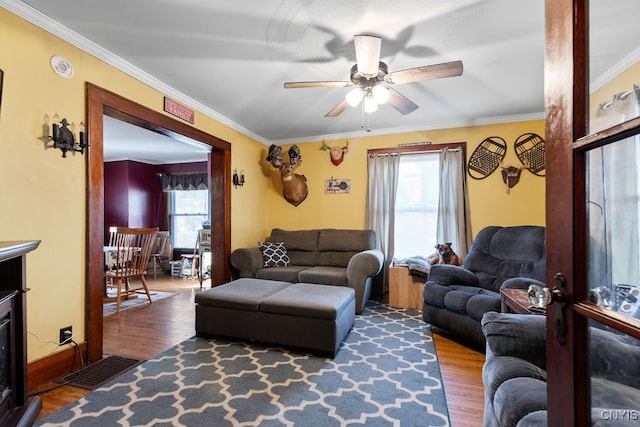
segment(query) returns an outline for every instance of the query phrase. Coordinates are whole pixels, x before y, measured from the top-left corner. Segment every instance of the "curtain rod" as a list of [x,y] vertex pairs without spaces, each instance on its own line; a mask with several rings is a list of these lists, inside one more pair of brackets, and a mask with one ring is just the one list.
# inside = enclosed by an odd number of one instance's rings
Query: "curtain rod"
[[599,110],[604,110],[608,108],[614,103],[615,99],[620,99],[624,100],[625,99],[636,91],[640,89],[640,86],[634,84],[632,89],[629,90],[625,92],[619,93],[615,95],[614,96],[612,100],[606,101],[599,104],[598,107]]
[[[385,156],[398,155],[402,156],[422,154],[429,153],[442,153],[445,149],[436,149],[434,150],[422,150],[418,151],[400,152],[373,153],[369,153],[369,157],[380,156]],[[458,147],[456,148],[448,148],[447,150],[451,152],[457,152],[462,150],[462,148]]]

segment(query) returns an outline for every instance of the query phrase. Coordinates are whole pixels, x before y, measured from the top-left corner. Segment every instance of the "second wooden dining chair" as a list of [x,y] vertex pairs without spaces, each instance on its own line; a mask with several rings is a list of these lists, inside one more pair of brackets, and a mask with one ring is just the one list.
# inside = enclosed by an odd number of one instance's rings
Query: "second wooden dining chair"
[[[152,301],[145,277],[147,266],[151,255],[155,248],[156,239],[159,228],[138,228],[118,227],[116,230],[115,240],[116,254],[116,262],[113,268],[105,272],[108,286],[116,288],[116,313],[119,312],[121,301],[136,293],[137,291],[144,290],[150,305]],[[134,287],[132,283],[132,279],[136,279],[141,282],[141,286]]]

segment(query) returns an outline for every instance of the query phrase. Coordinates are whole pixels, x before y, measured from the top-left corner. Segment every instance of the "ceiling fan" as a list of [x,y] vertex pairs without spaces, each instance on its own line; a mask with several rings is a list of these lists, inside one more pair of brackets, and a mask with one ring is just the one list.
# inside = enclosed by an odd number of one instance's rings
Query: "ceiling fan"
[[341,114],[349,106],[354,107],[363,102],[363,109],[367,114],[378,110],[378,105],[387,102],[404,115],[414,112],[418,107],[415,103],[394,89],[392,85],[407,83],[423,80],[463,75],[463,65],[461,61],[456,61],[412,68],[389,73],[387,64],[380,61],[381,37],[366,35],[355,35],[354,41],[357,64],[352,66],[350,73],[350,81],[320,81],[298,82],[284,82],[284,88],[338,87],[354,87],[339,104],[327,113],[324,117],[335,117]]

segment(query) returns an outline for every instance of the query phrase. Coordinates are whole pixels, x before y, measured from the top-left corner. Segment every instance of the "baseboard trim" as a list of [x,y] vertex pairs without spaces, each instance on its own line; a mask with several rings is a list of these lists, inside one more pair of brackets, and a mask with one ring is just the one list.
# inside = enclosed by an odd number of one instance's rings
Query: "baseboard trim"
[[82,359],[86,364],[87,356],[87,347],[85,342],[76,345],[69,345],[63,350],[52,354],[41,359],[36,360],[28,364],[27,370],[28,382],[28,390],[30,394],[35,391],[40,387],[81,367],[81,360],[78,353],[78,348],[82,355]]

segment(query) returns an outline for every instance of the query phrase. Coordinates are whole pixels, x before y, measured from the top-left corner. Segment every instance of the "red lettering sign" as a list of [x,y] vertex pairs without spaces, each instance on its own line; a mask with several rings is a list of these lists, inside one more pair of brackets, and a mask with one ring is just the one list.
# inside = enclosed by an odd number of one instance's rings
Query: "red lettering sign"
[[186,107],[167,97],[164,97],[164,111],[188,122],[192,124],[194,123],[195,114],[194,110],[189,109]]

